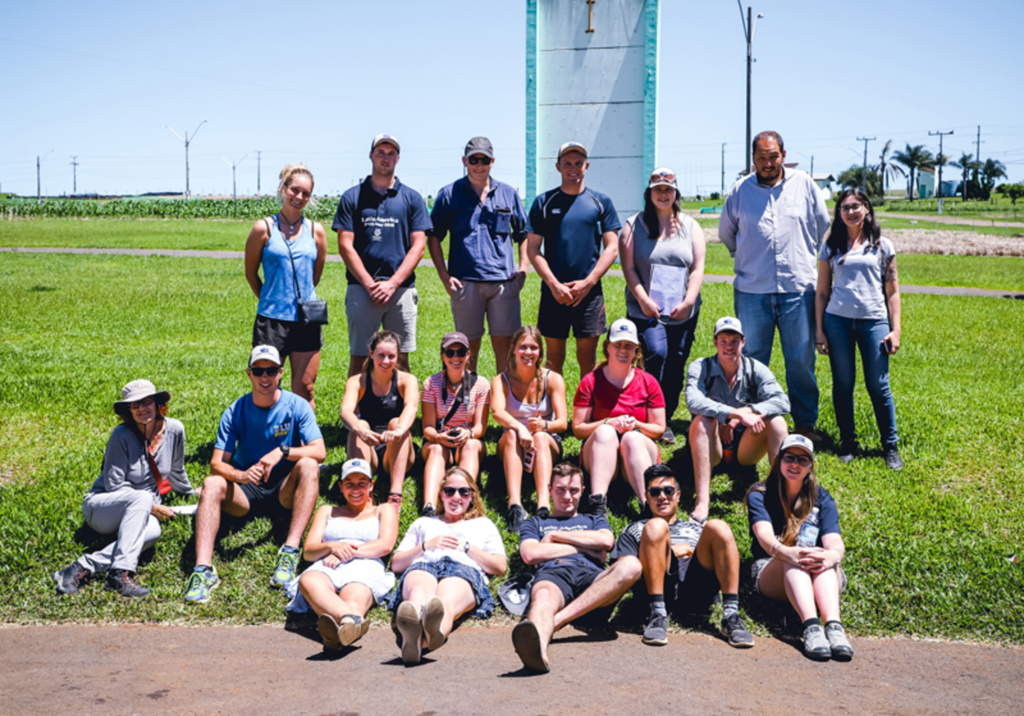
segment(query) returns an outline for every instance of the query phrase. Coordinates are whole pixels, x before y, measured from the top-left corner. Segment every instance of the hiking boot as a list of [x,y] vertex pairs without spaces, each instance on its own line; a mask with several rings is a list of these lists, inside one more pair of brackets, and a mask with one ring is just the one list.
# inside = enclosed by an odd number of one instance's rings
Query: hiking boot
[[736,613],[724,618],[722,622],[722,632],[727,638],[729,645],[738,648],[749,648],[754,646],[754,638],[746,628],[740,616]]
[[884,459],[887,466],[888,467],[893,470],[898,470],[903,468],[904,464],[899,454],[897,446],[893,445],[884,449]]
[[415,664],[420,663],[422,646],[421,642],[422,634],[422,625],[420,616],[412,603],[408,601],[403,601],[396,610],[395,619],[395,624],[401,639],[401,657],[404,664]]
[[506,517],[506,522],[509,532],[518,534],[523,523],[528,517],[524,508],[519,504],[515,504],[509,507]]
[[676,441],[676,437],[674,433],[670,427],[666,426],[666,428],[659,440],[660,443],[664,445],[673,445]]
[[821,435],[816,432],[813,426],[797,426],[792,433],[801,435],[809,439],[814,443],[818,443],[822,440]]
[[149,596],[150,590],[139,585],[133,580],[131,573],[126,570],[112,568],[107,571],[105,588],[108,590],[115,591],[124,597],[144,597]]
[[297,550],[293,551],[286,551],[286,547],[282,547],[279,551],[278,556],[278,562],[275,571],[270,580],[270,586],[274,588],[280,588],[284,587],[289,583],[294,580],[296,571],[299,564],[299,554]]
[[845,661],[852,659],[853,654],[853,650],[845,634],[845,630],[841,624],[836,622],[826,624],[824,629],[831,653],[833,659]]
[[528,619],[524,619],[515,626],[512,633],[513,644],[517,654],[526,668],[542,673],[550,672],[550,664],[542,657],[540,636],[535,624]]
[[831,650],[823,629],[819,624],[812,624],[804,629],[803,640],[803,650],[806,657],[816,660],[828,660],[831,655]]
[[841,462],[846,464],[850,463],[854,460],[857,449],[856,443],[852,441],[847,441],[843,440],[837,455],[837,459]]
[[54,573],[52,577],[57,584],[57,591],[62,594],[76,594],[93,573],[75,561],[67,567]]
[[436,516],[436,511],[434,505],[430,503],[426,503],[419,511],[419,517],[432,517]]
[[587,497],[587,507],[586,512],[592,514],[600,516],[607,517],[608,512],[607,503],[607,495],[596,495],[592,494]]
[[657,614],[652,614],[645,628],[642,640],[643,644],[656,645],[667,645],[667,631],[669,620],[667,615]]
[[210,600],[213,589],[220,585],[220,580],[215,570],[209,569],[193,570],[188,580],[186,587],[185,601],[193,603],[204,603]]

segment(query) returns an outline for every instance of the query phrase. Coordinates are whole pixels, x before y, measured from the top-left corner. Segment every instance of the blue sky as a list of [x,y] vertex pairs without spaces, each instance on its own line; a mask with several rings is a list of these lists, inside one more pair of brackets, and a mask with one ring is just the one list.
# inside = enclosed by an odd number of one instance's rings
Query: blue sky
[[[238,193],[256,192],[256,150],[262,150],[262,190],[273,191],[278,170],[287,162],[304,160],[316,175],[316,194],[337,194],[367,174],[370,137],[382,130],[397,135],[404,145],[398,175],[426,196],[461,175],[461,147],[473,134],[489,135],[497,150],[496,177],[525,189],[525,3],[450,0],[284,4],[253,1],[242,3],[7,3],[0,28],[0,66],[5,67],[0,118],[0,191],[35,194],[35,157],[53,149],[42,162],[42,187],[45,194],[72,193],[71,156],[78,156],[78,192],[126,193],[184,189],[184,149],[164,123],[183,134],[207,118],[190,149],[192,193],[222,194],[231,192],[231,161],[238,161]],[[936,153],[939,141],[927,132],[955,130],[944,141],[945,154],[974,153],[977,126],[981,124],[981,155],[1003,161],[1012,181],[1024,181],[1024,82],[1020,78],[1024,2],[1003,0],[965,5],[951,1],[830,3],[756,0],[753,11],[765,13],[755,32],[753,130],[772,128],[784,135],[789,160],[835,174],[860,160],[863,146],[855,137],[877,136],[869,146],[869,162],[875,161],[884,142],[923,144]],[[742,166],[745,125],[745,45],[736,0],[662,0],[661,60],[658,161],[677,170],[684,193],[709,193],[721,183],[721,143],[726,142],[726,184]]]

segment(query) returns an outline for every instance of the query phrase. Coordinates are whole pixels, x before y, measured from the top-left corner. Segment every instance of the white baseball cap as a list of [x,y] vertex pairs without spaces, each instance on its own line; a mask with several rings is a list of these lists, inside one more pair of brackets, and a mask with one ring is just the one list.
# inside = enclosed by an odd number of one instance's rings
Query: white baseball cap
[[371,153],[380,143],[387,143],[393,145],[400,153],[400,144],[396,137],[389,134],[383,133],[375,136],[372,141],[371,146]]
[[262,360],[270,361],[281,367],[282,363],[278,350],[275,347],[267,345],[260,345],[253,348],[248,364],[250,368],[256,362]]
[[814,451],[813,442],[808,438],[799,434],[789,434],[784,440],[780,448],[780,453],[792,447],[797,447],[807,451],[810,456],[814,457]]
[[370,465],[366,460],[359,458],[352,458],[345,462],[342,469],[341,481],[352,475],[360,474],[364,475],[372,480],[372,471]]
[[622,341],[627,341],[636,345],[640,344],[636,328],[633,322],[627,318],[620,318],[612,323],[608,333],[608,340],[612,343]]
[[737,318],[729,316],[720,318],[716,323],[714,330],[714,336],[716,339],[719,333],[728,331],[744,336],[741,322]]

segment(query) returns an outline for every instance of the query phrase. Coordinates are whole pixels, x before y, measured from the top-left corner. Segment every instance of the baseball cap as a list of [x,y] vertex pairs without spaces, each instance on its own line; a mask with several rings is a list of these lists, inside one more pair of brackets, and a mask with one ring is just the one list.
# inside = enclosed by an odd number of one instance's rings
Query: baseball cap
[[714,330],[714,337],[717,338],[718,334],[726,331],[736,333],[743,337],[744,335],[741,322],[737,318],[729,316],[721,318],[716,322]]
[[476,136],[469,140],[465,147],[464,156],[467,157],[477,154],[481,154],[491,159],[495,158],[494,157],[492,144],[488,138],[481,136]]
[[579,152],[585,157],[589,156],[587,151],[583,144],[574,141],[570,141],[561,145],[558,154],[558,160],[565,154],[569,152]]
[[452,345],[461,345],[469,347],[469,341],[463,332],[450,332],[445,334],[441,343],[441,349],[443,350]]
[[259,345],[252,349],[248,365],[251,367],[256,361],[265,360],[273,362],[280,367],[282,364],[278,350],[275,347],[267,345]]
[[814,451],[813,442],[808,438],[799,434],[789,434],[784,440],[780,448],[780,453],[792,447],[798,447],[803,449],[813,457]]
[[635,326],[632,321],[627,318],[621,318],[612,323],[608,333],[608,338],[609,342],[627,341],[636,345],[640,344]]
[[678,190],[676,175],[674,171],[666,167],[661,167],[654,170],[651,174],[649,180],[649,187],[664,186],[670,186]]
[[381,143],[387,143],[392,144],[400,153],[400,145],[396,137],[389,134],[383,133],[375,136],[371,144],[371,152]]
[[343,481],[349,476],[359,474],[364,475],[372,480],[372,471],[370,465],[366,460],[359,458],[353,458],[346,461],[343,466],[340,480]]

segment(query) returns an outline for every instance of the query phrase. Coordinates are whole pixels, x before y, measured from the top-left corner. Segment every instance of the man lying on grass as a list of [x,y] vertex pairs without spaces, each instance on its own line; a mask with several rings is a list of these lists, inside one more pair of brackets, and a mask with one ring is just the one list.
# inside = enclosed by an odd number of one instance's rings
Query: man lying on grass
[[196,565],[187,583],[185,601],[196,603],[207,602],[220,581],[212,565],[213,548],[223,511],[235,517],[255,515],[279,516],[290,511],[290,527],[286,541],[279,554],[277,567],[270,581],[272,587],[282,587],[294,578],[299,559],[299,545],[318,498],[319,465],[325,458],[324,442],[309,402],[290,392],[281,390],[281,360],[276,347],[262,345],[252,350],[247,371],[253,390],[233,403],[222,415],[211,462],[211,474],[204,482],[196,516]]

